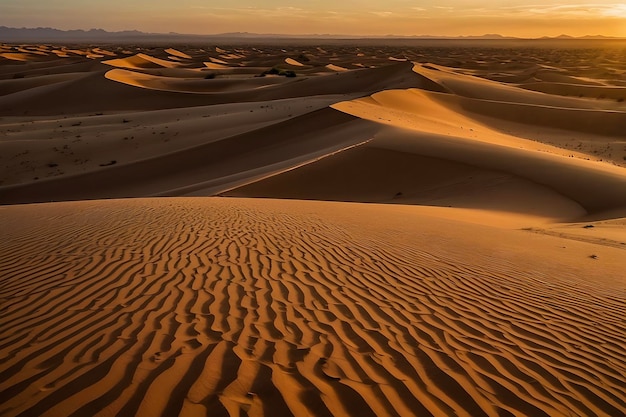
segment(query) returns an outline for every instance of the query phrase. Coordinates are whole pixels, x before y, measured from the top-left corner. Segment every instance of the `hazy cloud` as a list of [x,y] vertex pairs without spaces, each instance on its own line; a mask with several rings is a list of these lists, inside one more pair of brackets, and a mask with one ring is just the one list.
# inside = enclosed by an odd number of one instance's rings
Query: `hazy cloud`
[[390,17],[394,15],[394,13],[389,11],[373,11],[375,12],[370,12],[370,13],[380,17]]
[[500,10],[513,12],[519,15],[536,16],[569,17],[584,16],[582,17],[597,16],[620,17],[626,18],[626,4],[604,4],[590,3],[588,4],[566,5],[547,5],[543,4],[531,5],[517,6],[501,7]]

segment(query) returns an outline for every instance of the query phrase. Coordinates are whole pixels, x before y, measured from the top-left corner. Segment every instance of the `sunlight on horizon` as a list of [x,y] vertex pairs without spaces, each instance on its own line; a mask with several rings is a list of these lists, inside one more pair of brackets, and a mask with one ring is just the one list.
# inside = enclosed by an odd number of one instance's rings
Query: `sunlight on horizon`
[[431,35],[454,36],[498,33],[507,36],[531,37],[554,36],[565,33],[574,36],[591,35],[626,36],[626,4],[619,1],[607,1],[593,4],[586,0],[565,2],[548,0],[535,4],[514,0],[506,2],[490,0],[477,1],[471,0],[423,1],[395,0],[382,1],[362,0],[346,0],[342,2],[327,0],[296,1],[276,0],[257,2],[250,0],[232,0],[228,2],[193,0],[174,2],[163,0],[146,1],[98,0],[87,2],[80,0],[45,1],[40,0],[4,0],[0,5],[0,13],[4,18],[1,24],[12,27],[53,27],[61,29],[83,29],[100,28],[112,31],[135,29],[150,32],[169,32],[207,34],[239,32],[294,34],[399,35]]

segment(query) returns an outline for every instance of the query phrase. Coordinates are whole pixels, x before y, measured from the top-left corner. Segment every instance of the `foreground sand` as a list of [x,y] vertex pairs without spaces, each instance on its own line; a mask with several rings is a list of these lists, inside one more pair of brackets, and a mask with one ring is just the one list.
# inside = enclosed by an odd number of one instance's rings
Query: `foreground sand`
[[[444,218],[442,209],[345,203],[211,198],[100,201],[0,207],[1,249],[3,331],[0,343],[2,415],[168,415],[318,415],[403,415],[520,415],[543,416],[576,415],[620,415],[624,408],[624,333],[623,250],[593,239],[594,230],[587,228],[589,242],[519,230],[500,229]],[[621,225],[607,222],[594,224],[599,231]]]

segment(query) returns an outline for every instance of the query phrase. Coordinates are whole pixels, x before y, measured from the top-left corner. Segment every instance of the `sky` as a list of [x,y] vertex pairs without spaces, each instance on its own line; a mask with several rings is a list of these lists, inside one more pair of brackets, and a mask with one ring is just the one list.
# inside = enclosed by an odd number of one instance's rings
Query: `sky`
[[377,36],[390,35],[424,35],[455,36],[493,34],[522,37],[557,36],[564,33],[572,36],[597,35],[626,37],[626,1],[603,1],[592,3],[588,1],[522,0],[497,1],[493,0],[269,0],[261,1],[243,0],[0,0],[0,25],[12,27],[52,27],[65,30],[100,28],[110,31],[131,30],[160,33],[209,34],[240,32],[286,34],[335,34]]

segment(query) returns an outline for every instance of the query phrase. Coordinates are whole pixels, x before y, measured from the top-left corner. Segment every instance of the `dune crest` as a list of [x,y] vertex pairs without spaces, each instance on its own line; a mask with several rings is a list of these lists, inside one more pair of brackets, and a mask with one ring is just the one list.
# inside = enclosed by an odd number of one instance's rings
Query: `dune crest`
[[10,60],[17,61],[29,61],[31,56],[27,53],[0,53],[0,57]]
[[131,57],[102,61],[102,63],[120,68],[138,69],[149,68],[173,68],[181,64],[180,63],[157,58],[141,53],[139,53]]
[[229,68],[228,65],[212,62],[204,62],[204,64],[207,68],[212,69],[224,69]]
[[193,58],[189,55],[176,49],[172,48],[167,48],[169,49],[165,49],[165,52],[176,57],[186,59],[191,59]]
[[326,64],[326,68],[331,70],[334,71],[339,72],[348,71],[348,69],[343,67],[332,64],[328,64],[327,66]]
[[224,61],[224,60],[212,57],[209,57],[210,61],[216,64],[225,65],[227,66],[228,64],[228,62]]
[[285,61],[286,64],[299,67],[303,67],[305,65],[300,62],[292,58],[286,58]]
[[107,72],[105,76],[107,79],[136,87],[152,89],[162,91],[203,94],[207,94],[228,91],[244,91],[256,88],[279,84],[285,80],[276,78],[252,78],[244,81],[236,79],[206,79],[206,76],[201,78],[202,74],[194,75],[194,78],[173,77],[154,75],[122,69],[115,69]]

